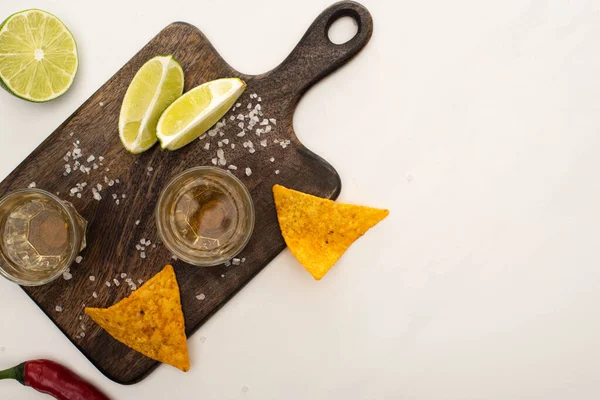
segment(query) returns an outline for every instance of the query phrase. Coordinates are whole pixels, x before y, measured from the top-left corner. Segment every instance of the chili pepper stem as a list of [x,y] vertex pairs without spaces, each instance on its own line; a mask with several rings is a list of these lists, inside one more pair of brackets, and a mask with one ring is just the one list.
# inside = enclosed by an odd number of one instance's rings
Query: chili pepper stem
[[14,367],[4,370],[0,371],[0,380],[5,379],[14,379],[24,385],[25,371],[25,363],[22,363]]

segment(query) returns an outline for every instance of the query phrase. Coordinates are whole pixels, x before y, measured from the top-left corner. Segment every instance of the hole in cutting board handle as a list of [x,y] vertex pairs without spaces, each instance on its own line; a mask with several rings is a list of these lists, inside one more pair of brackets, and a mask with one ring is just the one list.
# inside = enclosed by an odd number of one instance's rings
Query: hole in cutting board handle
[[349,43],[358,36],[361,28],[361,22],[360,15],[355,11],[351,9],[338,10],[329,20],[326,27],[326,34],[330,42],[335,45],[341,45]]
[[341,45],[346,43],[353,39],[358,33],[358,23],[356,19],[350,16],[343,16],[332,22],[328,30],[328,37],[331,42],[336,45]]

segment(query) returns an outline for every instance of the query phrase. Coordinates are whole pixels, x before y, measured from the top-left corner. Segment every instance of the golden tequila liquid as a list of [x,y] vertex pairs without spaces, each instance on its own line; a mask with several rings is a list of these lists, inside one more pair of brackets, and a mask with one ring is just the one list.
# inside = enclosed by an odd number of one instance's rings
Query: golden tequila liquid
[[74,258],[85,245],[85,235],[86,221],[78,215],[71,204],[60,200],[49,193],[36,189],[29,189],[15,192],[3,198],[0,204],[0,230],[1,246],[0,271],[4,275],[18,283],[28,285],[42,284],[51,280],[60,274],[73,262]]
[[213,250],[230,241],[235,232],[235,228],[238,222],[238,213],[233,199],[223,191],[220,187],[210,180],[206,180],[203,185],[192,188],[177,199],[174,205],[174,213],[173,220],[176,233],[192,247],[201,250]]

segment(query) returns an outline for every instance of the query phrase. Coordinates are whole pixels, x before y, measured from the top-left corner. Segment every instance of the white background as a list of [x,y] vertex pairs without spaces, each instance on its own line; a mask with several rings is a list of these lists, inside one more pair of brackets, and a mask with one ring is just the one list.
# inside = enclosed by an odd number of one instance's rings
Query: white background
[[[59,360],[95,383],[115,399],[254,399],[259,400],[370,399],[597,399],[600,395],[600,210],[600,7],[597,1],[533,0],[421,0],[364,0],[374,16],[375,30],[371,43],[353,62],[308,92],[296,112],[295,129],[302,142],[335,165],[343,179],[342,201],[390,208],[391,216],[359,240],[323,280],[316,283],[286,250],[189,340],[193,368],[187,375],[164,365],[137,386],[118,386],[101,375],[16,285],[0,281],[0,368],[33,358],[47,357]],[[30,104],[0,92],[0,177],[7,174],[158,31],[172,21],[183,20],[198,25],[230,64],[247,73],[262,73],[281,63],[313,20],[330,3],[326,0],[280,1],[276,0],[98,1],[1,0],[0,16],[33,6],[56,13],[74,33],[80,47],[81,67],[74,87],[66,96],[48,104]],[[43,399],[40,395],[13,382],[0,382],[2,399]]]

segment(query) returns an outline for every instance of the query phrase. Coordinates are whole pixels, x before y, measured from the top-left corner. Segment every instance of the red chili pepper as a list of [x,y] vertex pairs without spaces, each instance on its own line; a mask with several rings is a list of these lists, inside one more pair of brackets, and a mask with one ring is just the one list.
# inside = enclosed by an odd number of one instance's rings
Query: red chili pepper
[[15,379],[25,386],[29,386],[40,392],[48,394],[60,400],[110,400],[109,398],[93,386],[65,367],[50,360],[31,360],[6,370],[0,372],[0,379]]

